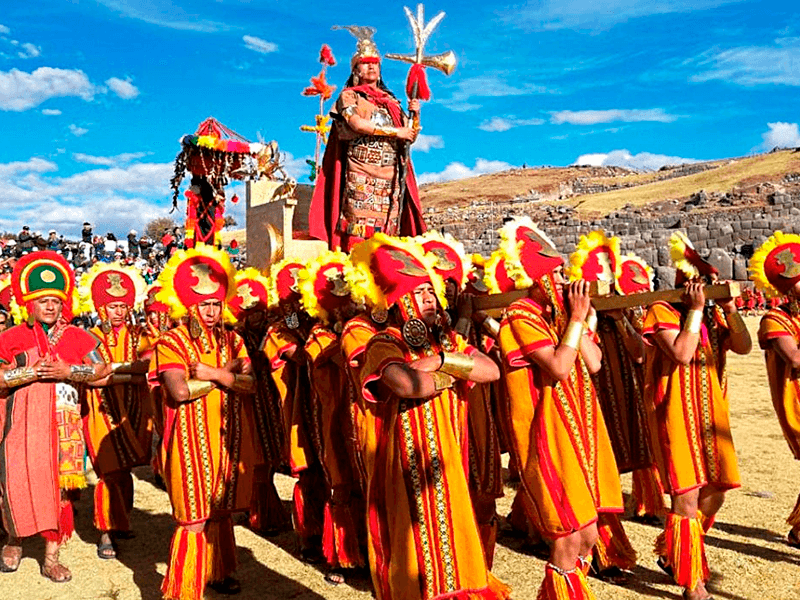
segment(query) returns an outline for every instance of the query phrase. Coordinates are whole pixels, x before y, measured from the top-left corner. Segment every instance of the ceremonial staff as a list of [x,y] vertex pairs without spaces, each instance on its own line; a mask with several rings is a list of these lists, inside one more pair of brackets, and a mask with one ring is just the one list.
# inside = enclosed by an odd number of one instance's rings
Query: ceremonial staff
[[[430,99],[430,93],[425,74],[425,67],[431,66],[449,75],[454,71],[456,64],[456,58],[453,52],[449,51],[436,55],[428,56],[424,55],[424,47],[431,34],[445,15],[443,11],[438,13],[426,26],[424,16],[424,4],[418,4],[416,17],[408,7],[403,7],[412,30],[416,50],[414,54],[408,54],[386,53],[386,58],[413,64],[407,77],[406,90],[409,100],[417,99],[426,101]],[[405,195],[408,164],[410,151],[410,144],[405,145],[399,198],[401,215],[403,208],[402,203]],[[418,111],[411,111],[413,129],[420,131],[420,119]]]

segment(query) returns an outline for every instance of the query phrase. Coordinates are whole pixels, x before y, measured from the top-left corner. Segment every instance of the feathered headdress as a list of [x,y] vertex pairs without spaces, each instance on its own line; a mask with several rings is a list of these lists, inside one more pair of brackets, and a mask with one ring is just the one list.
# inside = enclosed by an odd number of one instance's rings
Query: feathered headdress
[[529,217],[517,217],[504,225],[499,231],[501,239],[500,249],[504,252],[506,261],[506,269],[510,277],[515,280],[518,289],[523,289],[531,286],[543,276],[549,274],[557,267],[563,264],[563,259],[553,243],[546,234],[533,223]]
[[748,270],[751,279],[757,287],[763,291],[769,298],[786,295],[800,279],[800,235],[794,234],[786,234],[780,231],[775,231],[756,251],[750,259]]
[[620,259],[619,272],[615,286],[618,293],[624,295],[641,292],[652,291],[653,287],[654,272],[648,264],[641,258],[630,253]]
[[604,281],[610,284],[615,282],[619,276],[620,239],[616,237],[608,238],[603,230],[596,230],[581,236],[575,250],[569,257],[570,266],[566,269],[569,280]]
[[413,239],[421,245],[426,253],[431,253],[437,258],[434,268],[444,280],[451,279],[455,282],[458,288],[462,289],[466,282],[468,273],[471,267],[471,261],[467,254],[462,243],[449,234],[442,235],[437,230],[428,230],[427,232]]
[[269,281],[267,277],[252,266],[236,273],[235,282],[236,290],[228,304],[231,312],[238,322],[248,312],[265,310],[269,307],[268,294]]
[[694,248],[690,240],[681,232],[676,230],[672,235],[669,241],[670,256],[674,266],[677,270],[676,277],[676,285],[682,283],[681,275],[687,279],[691,279],[700,276],[707,276],[718,274],[718,270],[712,265],[700,256]]
[[330,322],[336,309],[344,307],[351,299],[351,289],[357,278],[357,272],[350,261],[348,255],[338,251],[327,251],[309,262],[307,266],[298,272],[298,284],[301,294],[301,299],[304,310],[312,317],[326,323]]
[[139,270],[132,266],[128,266],[117,263],[106,263],[98,262],[82,275],[78,289],[80,302],[80,313],[100,313],[100,309],[111,302],[124,302],[130,309],[137,309],[141,307],[145,299],[146,293],[146,283]]

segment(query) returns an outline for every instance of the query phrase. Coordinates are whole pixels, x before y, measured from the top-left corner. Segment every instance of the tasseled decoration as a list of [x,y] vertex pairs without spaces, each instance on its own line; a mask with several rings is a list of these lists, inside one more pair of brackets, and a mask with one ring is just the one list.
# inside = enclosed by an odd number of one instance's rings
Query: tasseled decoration
[[595,596],[588,587],[586,577],[580,569],[576,568],[568,571],[560,569],[549,562],[545,567],[545,578],[538,593],[537,600],[595,600]]
[[487,572],[489,590],[493,595],[489,597],[499,600],[506,600],[511,598],[512,588],[496,577],[491,572]]
[[58,543],[62,544],[71,537],[75,529],[74,524],[74,513],[72,501],[65,499],[60,500],[60,509],[58,536]]
[[167,569],[161,589],[164,600],[202,600],[206,582],[208,565],[206,535],[204,531],[193,532],[179,526],[173,535]]
[[663,488],[657,468],[652,466],[647,468],[634,470],[632,474],[632,490],[631,501],[634,514],[638,516],[664,516],[666,512],[666,506],[664,502]]
[[289,524],[289,517],[284,508],[275,486],[269,467],[263,465],[256,468],[254,476],[254,486],[250,508],[249,521],[250,526],[254,531],[262,533],[269,533],[283,530]]
[[232,519],[228,516],[221,519],[208,521],[206,527],[206,539],[208,568],[207,573],[207,582],[222,581],[236,571],[237,565],[236,547]]
[[701,522],[698,517],[691,518],[682,516],[672,513],[668,513],[664,533],[657,538],[655,552],[666,559],[667,563],[672,567],[674,579],[678,585],[690,590],[694,590],[700,581],[706,581],[709,575],[704,546],[704,534]]
[[113,531],[130,531],[129,513],[132,509],[133,499],[133,484],[131,474],[127,472],[117,472],[98,480],[94,493],[94,522],[95,528],[102,532]]
[[715,515],[709,516],[705,515],[705,514],[698,510],[698,517],[700,520],[704,533],[708,533],[708,532],[712,527],[715,521]]
[[800,527],[800,494],[793,510],[787,519],[787,523],[794,529]]
[[[314,537],[322,535],[322,531],[323,515],[317,513],[317,506],[316,498],[312,495],[316,492],[318,494],[320,490],[315,490],[304,481],[304,475],[306,471],[302,471],[293,491],[293,518],[295,530],[302,541],[309,540]],[[321,513],[324,512],[324,503],[323,505]]]
[[601,513],[598,522],[598,537],[595,547],[595,554],[601,572],[613,566],[626,570],[630,570],[634,568],[637,558],[636,552],[631,545],[626,533],[618,516],[614,514]]
[[329,501],[325,506],[322,544],[323,554],[329,566],[335,568],[357,568],[366,564],[359,546],[359,532],[349,504],[332,505]]
[[591,550],[584,556],[579,555],[576,563],[576,567],[585,575],[583,576],[588,576],[591,569],[592,564],[593,554]]
[[408,73],[406,90],[408,98],[416,98],[425,101],[430,100],[430,90],[427,82],[424,64],[413,64]]

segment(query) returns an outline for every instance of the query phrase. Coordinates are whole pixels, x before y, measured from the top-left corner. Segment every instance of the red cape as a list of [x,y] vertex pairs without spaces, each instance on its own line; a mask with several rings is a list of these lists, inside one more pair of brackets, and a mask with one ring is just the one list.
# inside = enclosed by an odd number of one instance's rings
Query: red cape
[[[309,213],[309,232],[312,238],[326,241],[331,249],[342,248],[342,240],[336,228],[340,215],[343,179],[346,167],[346,152],[347,142],[339,140],[335,124],[331,131],[322,162],[322,167],[317,177]],[[426,231],[426,226],[423,220],[418,190],[410,159],[407,164],[406,190],[398,235],[403,236],[416,236]]]

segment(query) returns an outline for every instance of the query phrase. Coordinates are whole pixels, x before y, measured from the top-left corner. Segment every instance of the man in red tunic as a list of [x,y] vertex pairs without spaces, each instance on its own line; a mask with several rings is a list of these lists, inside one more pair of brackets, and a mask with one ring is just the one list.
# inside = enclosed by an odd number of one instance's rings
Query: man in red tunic
[[11,278],[16,301],[28,314],[27,321],[0,334],[0,462],[0,509],[9,538],[2,550],[0,572],[12,572],[18,569],[22,556],[21,539],[40,533],[46,540],[44,562],[41,568],[42,575],[58,583],[71,580],[71,573],[58,559],[60,545],[71,536],[74,528],[72,505],[60,489],[69,486],[65,478],[75,477],[78,467],[82,474],[83,444],[78,424],[66,419],[67,411],[57,409],[59,402],[71,402],[77,410],[78,391],[71,384],[93,380],[105,375],[106,368],[96,352],[97,340],[86,332],[69,324],[75,283],[73,273],[67,262],[56,252],[44,251],[28,255],[16,264]]

